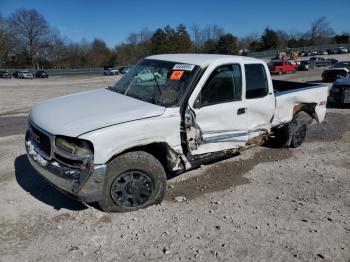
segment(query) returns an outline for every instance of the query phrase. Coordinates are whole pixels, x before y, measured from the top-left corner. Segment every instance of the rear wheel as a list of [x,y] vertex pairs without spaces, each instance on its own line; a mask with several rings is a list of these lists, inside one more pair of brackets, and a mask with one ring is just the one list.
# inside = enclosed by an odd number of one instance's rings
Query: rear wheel
[[294,116],[292,121],[278,129],[274,131],[275,137],[274,142],[276,146],[287,148],[296,148],[302,145],[305,139],[308,126],[312,123],[313,120],[310,115],[304,112],[299,112]]
[[164,197],[166,186],[166,173],[161,163],[153,156],[147,152],[139,151],[129,152],[117,157],[107,165],[107,172],[104,185],[104,190],[102,199],[99,203],[102,209],[103,210],[109,212],[121,212],[137,210],[155,204],[160,203]]

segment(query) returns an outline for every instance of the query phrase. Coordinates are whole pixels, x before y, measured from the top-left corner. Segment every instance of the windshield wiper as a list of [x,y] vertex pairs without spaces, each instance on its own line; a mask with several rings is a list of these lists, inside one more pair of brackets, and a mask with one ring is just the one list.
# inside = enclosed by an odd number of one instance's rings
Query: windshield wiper
[[161,96],[162,93],[159,85],[158,80],[157,80],[155,75],[153,71],[152,74],[155,81],[160,94]]
[[127,88],[124,93],[124,95],[128,95],[127,94],[130,88],[133,84],[136,79],[135,75],[132,80],[130,82]]
[[[154,72],[152,72],[153,78],[156,84],[157,88],[159,92],[158,98],[158,100],[161,95],[162,94],[159,84],[155,75]],[[152,99],[152,103],[156,104],[156,96],[154,90],[153,92]]]

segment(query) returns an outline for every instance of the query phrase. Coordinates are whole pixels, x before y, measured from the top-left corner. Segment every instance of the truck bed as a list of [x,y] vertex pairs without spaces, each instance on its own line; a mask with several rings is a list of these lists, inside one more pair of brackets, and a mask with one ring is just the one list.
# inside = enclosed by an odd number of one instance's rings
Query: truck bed
[[272,80],[275,95],[276,105],[274,117],[272,122],[272,126],[277,126],[281,124],[287,123],[291,121],[293,117],[294,111],[294,107],[303,104],[311,104],[315,106],[316,118],[317,122],[321,122],[325,118],[326,110],[326,103],[328,95],[328,86],[323,84],[319,84],[296,82],[276,80]]
[[308,88],[315,87],[319,86],[319,84],[307,83],[300,82],[296,82],[280,80],[272,80],[274,90],[276,91],[274,92],[279,92],[294,91],[292,90],[297,91],[297,89],[303,89]]

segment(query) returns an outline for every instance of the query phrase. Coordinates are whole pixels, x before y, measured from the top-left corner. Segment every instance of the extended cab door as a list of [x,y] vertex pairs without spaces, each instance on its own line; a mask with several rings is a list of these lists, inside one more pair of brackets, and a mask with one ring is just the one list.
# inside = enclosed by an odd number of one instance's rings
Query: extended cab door
[[248,122],[247,127],[249,135],[249,139],[259,136],[270,131],[272,119],[275,111],[275,100],[273,90],[272,81],[267,67],[262,63],[254,63],[250,64],[244,64],[245,74],[245,88],[245,104],[247,108]]
[[249,117],[248,119],[247,108],[243,98],[244,91],[243,86],[242,69],[240,64],[230,64],[215,68],[207,80],[194,100],[194,103],[187,108],[185,115],[185,123],[188,148],[191,155],[195,155],[241,147],[245,146],[248,139]]

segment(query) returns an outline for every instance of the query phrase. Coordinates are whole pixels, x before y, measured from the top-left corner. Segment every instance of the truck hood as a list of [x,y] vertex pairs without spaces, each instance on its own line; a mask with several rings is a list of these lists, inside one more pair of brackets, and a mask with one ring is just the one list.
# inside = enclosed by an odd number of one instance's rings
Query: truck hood
[[54,135],[62,135],[76,137],[84,133],[101,128],[126,122],[152,117],[158,116],[164,113],[166,108],[138,100],[103,88],[61,97],[49,100],[39,103],[32,107],[29,116],[30,120],[37,126]]

